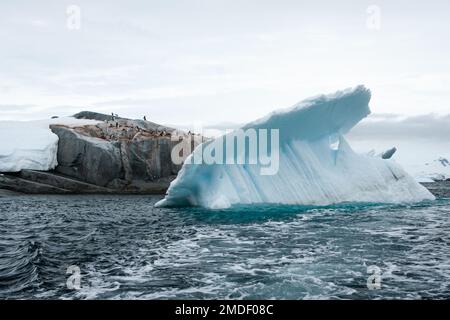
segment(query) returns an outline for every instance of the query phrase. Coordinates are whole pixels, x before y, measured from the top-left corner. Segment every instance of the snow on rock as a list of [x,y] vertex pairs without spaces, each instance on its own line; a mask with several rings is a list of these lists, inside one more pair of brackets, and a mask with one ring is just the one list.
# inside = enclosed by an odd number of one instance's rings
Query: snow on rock
[[57,124],[69,126],[80,126],[88,124],[95,124],[99,121],[85,120],[81,120],[69,117],[59,118],[46,120],[30,121],[0,121],[0,172],[17,172],[23,169],[27,169],[47,171],[53,169],[57,166],[57,158],[58,136],[51,131],[49,127],[52,124]]
[[329,95],[323,95],[303,101],[291,108],[273,113],[264,118],[245,125],[242,129],[279,129],[279,169],[275,175],[261,175],[261,164],[195,164],[195,160],[215,141],[206,142],[199,146],[195,150],[186,160],[176,179],[171,183],[165,198],[155,205],[160,206],[201,206],[211,208],[221,208],[236,204],[269,203],[314,205],[324,205],[342,202],[380,202],[391,203],[433,200],[434,196],[393,161],[367,155],[356,154],[349,145],[343,135],[371,112],[368,105],[371,96],[370,91],[363,86],[359,86]]

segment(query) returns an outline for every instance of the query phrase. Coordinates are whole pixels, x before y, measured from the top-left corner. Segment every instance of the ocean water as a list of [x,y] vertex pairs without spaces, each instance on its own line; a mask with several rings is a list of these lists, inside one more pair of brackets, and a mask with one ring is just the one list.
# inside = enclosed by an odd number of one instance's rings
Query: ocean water
[[[195,208],[170,209],[152,207],[162,197],[154,196],[34,196],[0,197],[0,299],[45,299],[311,299],[406,299],[427,298],[450,299],[450,199],[444,193],[437,201],[398,205],[368,204],[345,204],[323,207],[287,206],[243,206],[214,211]],[[366,286],[370,275],[379,279],[380,287]],[[379,273],[375,275],[367,271],[373,265]],[[75,276],[81,286],[70,286],[73,282]]]

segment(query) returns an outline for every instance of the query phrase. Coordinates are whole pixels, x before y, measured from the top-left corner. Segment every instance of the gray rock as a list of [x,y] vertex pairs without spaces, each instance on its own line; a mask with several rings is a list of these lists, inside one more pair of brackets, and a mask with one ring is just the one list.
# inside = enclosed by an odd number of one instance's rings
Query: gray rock
[[23,193],[16,192],[4,189],[0,189],[0,199],[1,197],[5,197],[16,196],[23,195]]
[[115,143],[96,138],[81,135],[70,128],[55,125],[50,128],[59,137],[57,158],[58,164],[56,171],[71,177],[73,177],[85,182],[104,187],[110,182],[115,179],[123,177],[123,170],[120,150]]
[[32,181],[27,180],[16,176],[4,174],[0,176],[0,188],[5,189],[12,191],[30,194],[67,194],[72,193],[68,190]]
[[[99,120],[106,119],[96,125],[86,125],[74,128],[61,125],[52,125],[51,129],[59,138],[56,172],[83,182],[109,189],[122,193],[164,193],[182,166],[176,165],[171,161],[171,153],[173,148],[178,142],[171,139],[172,129],[152,123],[148,121],[116,118],[114,122],[110,121],[109,116],[90,112],[83,112],[74,116],[78,118]],[[72,188],[59,182],[53,184],[58,186]]]
[[77,194],[92,193],[102,194],[111,193],[112,190],[91,184],[79,181],[69,177],[64,176],[51,172],[47,172],[31,170],[23,170],[19,173],[19,177],[27,180],[60,188],[65,189]]

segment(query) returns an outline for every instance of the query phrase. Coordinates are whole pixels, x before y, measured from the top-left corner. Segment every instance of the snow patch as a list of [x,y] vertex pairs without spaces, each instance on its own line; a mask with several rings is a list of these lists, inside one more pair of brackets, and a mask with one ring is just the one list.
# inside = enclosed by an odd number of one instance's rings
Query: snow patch
[[0,121],[0,172],[17,172],[26,169],[38,170],[45,171],[53,169],[57,166],[57,158],[58,136],[51,131],[49,126],[55,124],[63,125],[71,127],[86,125],[95,125],[99,121],[89,120],[82,120],[68,117],[54,119],[33,121]]

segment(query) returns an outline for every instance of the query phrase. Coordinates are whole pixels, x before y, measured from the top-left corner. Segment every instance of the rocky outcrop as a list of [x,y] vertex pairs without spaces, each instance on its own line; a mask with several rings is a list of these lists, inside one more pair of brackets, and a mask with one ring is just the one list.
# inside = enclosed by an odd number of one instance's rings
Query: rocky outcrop
[[56,172],[72,178],[117,192],[136,193],[164,193],[170,183],[182,167],[173,163],[171,159],[172,148],[179,142],[172,139],[172,133],[174,129],[143,120],[134,120],[110,116],[89,112],[81,112],[74,117],[85,119],[92,119],[102,121],[96,125],[89,125],[73,128],[60,125],[51,125],[51,130],[59,137],[57,158],[58,162]]
[[[0,189],[33,194],[39,193],[62,194],[75,193],[79,194],[92,193],[135,193],[139,194],[158,193],[165,193],[170,183],[176,176],[182,165],[172,163],[171,156],[173,147],[178,144],[179,134],[192,138],[192,135],[177,131],[177,139],[171,139],[174,129],[148,121],[127,119],[115,116],[86,111],[75,114],[74,118],[95,120],[99,123],[79,126],[51,125],[50,130],[58,136],[57,166],[54,170],[45,172],[30,170],[23,170],[18,173],[7,173],[0,176]],[[200,142],[197,136],[192,142],[192,148]]]
[[59,137],[57,158],[58,164],[56,171],[71,177],[96,185],[106,187],[112,180],[121,178],[122,170],[122,163],[120,149],[117,144],[112,142],[79,134],[73,129],[60,126],[51,126],[52,131]]

